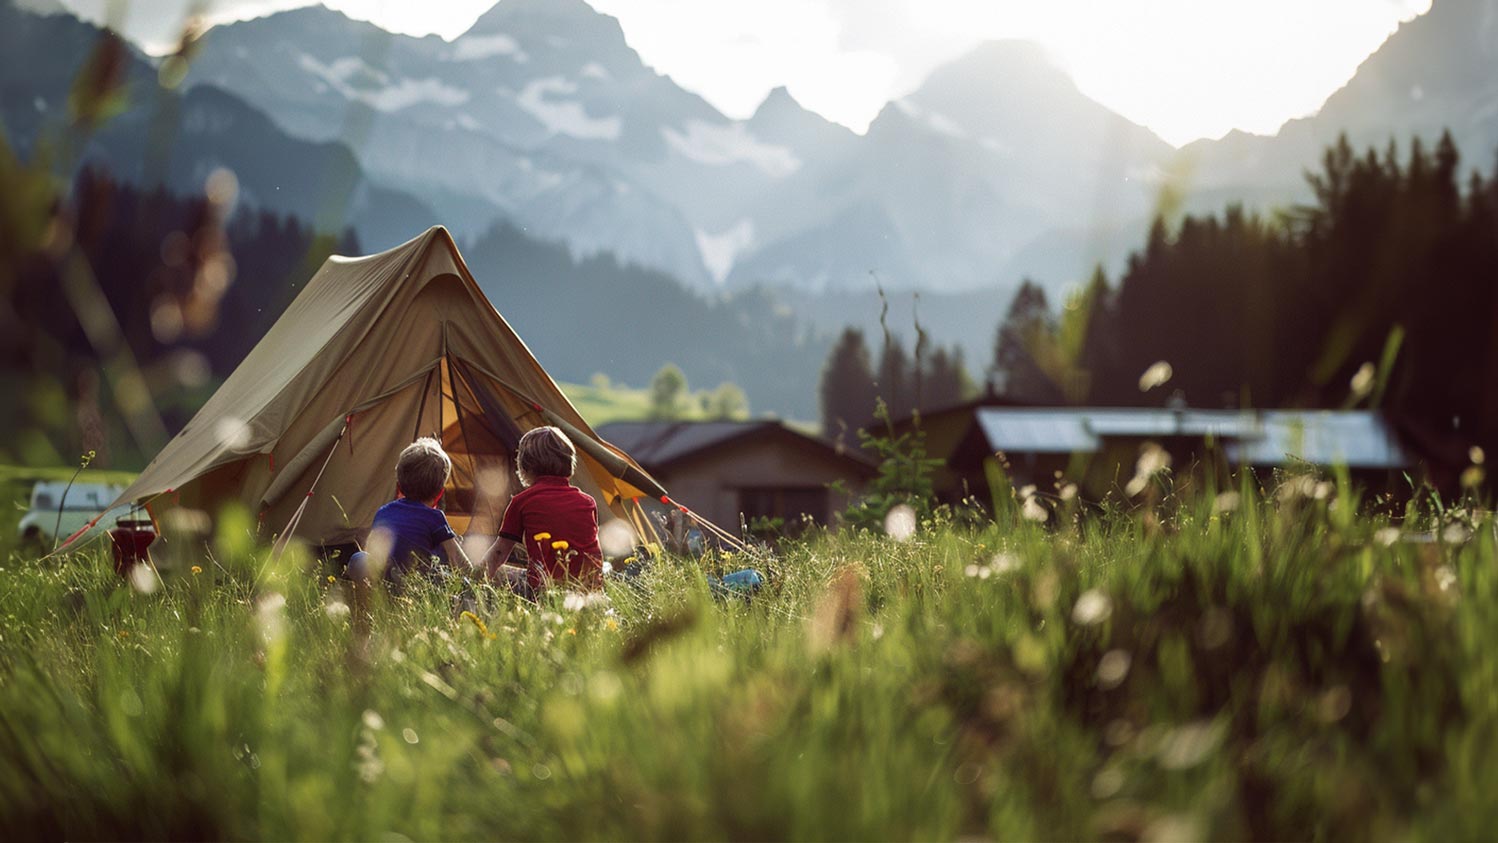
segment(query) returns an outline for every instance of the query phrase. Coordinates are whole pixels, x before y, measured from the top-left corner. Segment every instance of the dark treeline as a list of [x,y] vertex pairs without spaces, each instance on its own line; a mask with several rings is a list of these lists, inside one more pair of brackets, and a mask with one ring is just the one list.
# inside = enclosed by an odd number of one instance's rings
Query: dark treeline
[[86,168],[75,180],[67,207],[60,208],[39,248],[21,255],[8,291],[3,346],[3,374],[12,395],[22,396],[7,407],[7,428],[22,434],[6,446],[4,459],[30,463],[71,462],[79,452],[98,450],[100,466],[141,464],[147,443],[135,441],[120,418],[132,408],[159,417],[166,433],[181,427],[216,385],[233,370],[295,296],[302,281],[332,252],[358,253],[352,234],[335,243],[296,220],[243,207],[228,217],[231,185],[215,198],[180,197],[159,189],[143,191]]
[[892,420],[907,417],[915,412],[946,408],[965,400],[972,391],[972,384],[966,372],[960,348],[926,348],[924,334],[920,335],[915,353],[908,353],[897,336],[886,335],[878,359],[874,361],[861,330],[849,327],[841,335],[829,354],[822,372],[819,393],[823,435],[848,444],[856,444],[853,432],[866,426],[873,417],[877,399],[884,399]]
[[[1468,444],[1498,444],[1498,336],[1498,178],[1463,174],[1457,149],[1447,134],[1431,151],[1417,139],[1404,152],[1394,146],[1358,153],[1344,139],[1325,152],[1318,171],[1306,173],[1315,201],[1284,214],[1266,218],[1231,206],[1221,216],[1185,217],[1174,230],[1157,220],[1142,251],[1133,254],[1116,288],[1101,275],[1053,316],[1038,288],[1026,284],[999,329],[993,370],[1009,395],[1027,401],[1157,406],[1172,396],[1196,407],[1338,407],[1379,405],[1432,456],[1464,460]],[[1140,375],[1158,360],[1170,363],[1174,374],[1164,388],[1141,392]]]

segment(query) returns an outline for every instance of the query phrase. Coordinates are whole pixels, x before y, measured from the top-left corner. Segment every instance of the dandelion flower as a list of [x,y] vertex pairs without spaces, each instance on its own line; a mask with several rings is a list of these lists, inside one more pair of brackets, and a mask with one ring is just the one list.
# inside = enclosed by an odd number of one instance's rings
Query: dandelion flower
[[616,631],[619,625],[616,619],[612,618],[608,618],[605,622],[605,627],[611,631]]

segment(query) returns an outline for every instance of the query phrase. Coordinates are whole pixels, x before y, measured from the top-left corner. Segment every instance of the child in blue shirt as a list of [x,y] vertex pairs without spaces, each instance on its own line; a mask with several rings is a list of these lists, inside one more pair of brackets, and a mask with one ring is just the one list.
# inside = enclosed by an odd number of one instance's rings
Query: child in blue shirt
[[451,460],[436,439],[422,437],[402,451],[396,467],[398,497],[380,508],[375,515],[365,551],[356,554],[349,560],[348,575],[359,582],[381,572],[387,582],[397,586],[412,570],[425,575],[449,566],[465,573],[472,567],[444,513],[437,507],[451,473]]

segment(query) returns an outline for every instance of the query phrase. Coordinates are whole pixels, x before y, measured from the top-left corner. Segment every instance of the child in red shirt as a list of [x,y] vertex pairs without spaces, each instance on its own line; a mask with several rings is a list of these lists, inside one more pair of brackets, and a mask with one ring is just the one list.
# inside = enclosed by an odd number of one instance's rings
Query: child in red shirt
[[[484,558],[489,578],[502,579],[519,593],[531,597],[555,582],[592,589],[602,586],[602,556],[598,542],[597,503],[592,497],[569,483],[576,466],[576,450],[565,434],[557,427],[545,426],[529,430],[519,441],[516,457],[517,472],[524,488],[511,499],[502,519],[497,541]],[[515,545],[523,544],[529,561],[526,569],[506,565]]]

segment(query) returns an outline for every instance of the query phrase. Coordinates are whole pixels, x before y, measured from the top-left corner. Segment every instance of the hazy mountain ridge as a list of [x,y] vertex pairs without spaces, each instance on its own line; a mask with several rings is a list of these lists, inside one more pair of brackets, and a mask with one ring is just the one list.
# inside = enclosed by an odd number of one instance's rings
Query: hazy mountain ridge
[[1236,198],[1263,208],[1303,199],[1302,172],[1345,127],[1359,144],[1433,135],[1450,124],[1464,152],[1484,162],[1498,137],[1498,74],[1489,73],[1498,37],[1494,0],[1436,0],[1430,12],[1404,25],[1314,117],[1291,122],[1272,138],[1237,133],[1175,151],[1153,134],[1083,95],[1040,47],[1024,42],[994,41],[936,69],[917,91],[888,105],[862,137],[809,112],[778,88],[749,120],[733,120],[646,65],[628,44],[617,20],[578,0],[502,0],[455,40],[397,35],[317,5],[217,27],[206,34],[186,84],[220,86],[251,102],[296,137],[345,143],[374,181],[420,197],[454,230],[474,236],[501,218],[533,234],[567,243],[578,257],[608,251],[625,261],[664,270],[696,287],[774,285],[796,294],[829,290],[866,291],[872,270],[891,288],[961,291],[1014,285],[1028,275],[1055,290],[1084,279],[1096,261],[1118,268],[1125,254],[1116,245],[1140,243],[1167,179],[1193,210],[1210,210]]
[[[804,109],[784,89],[775,90],[751,119],[736,122],[642,63],[614,18],[595,12],[581,0],[503,0],[454,41],[393,35],[318,6],[217,27],[206,36],[187,82],[206,82],[234,89],[295,134],[346,141],[377,179],[427,197],[457,230],[473,233],[501,217],[534,233],[568,242],[580,256],[601,250],[670,272],[697,286],[727,277],[735,287],[768,281],[798,289],[866,289],[868,268],[878,269],[890,286],[958,290],[989,285],[1014,272],[1081,275],[1098,255],[1061,267],[1026,246],[1049,231],[1149,215],[1155,175],[1171,149],[1151,133],[1118,117],[1086,97],[1031,44],[998,41],[938,70],[920,91],[888,107],[863,138]],[[884,220],[885,260],[875,267],[844,263],[872,235],[852,229],[864,218]],[[844,238],[810,256],[800,247],[810,236]]]
[[1196,141],[1180,150],[1193,207],[1208,209],[1221,206],[1221,196],[1240,196],[1251,205],[1289,204],[1309,197],[1301,172],[1316,165],[1324,149],[1345,132],[1356,148],[1376,147],[1381,153],[1392,139],[1404,155],[1413,136],[1420,136],[1429,149],[1443,131],[1450,130],[1469,167],[1491,169],[1498,147],[1498,25],[1498,0],[1434,0],[1429,11],[1401,25],[1359,68],[1347,84],[1332,94],[1314,115],[1287,122],[1274,136],[1263,136],[1234,131],[1218,141]]

